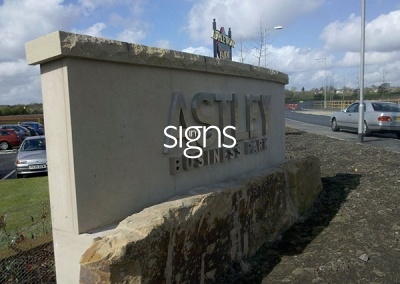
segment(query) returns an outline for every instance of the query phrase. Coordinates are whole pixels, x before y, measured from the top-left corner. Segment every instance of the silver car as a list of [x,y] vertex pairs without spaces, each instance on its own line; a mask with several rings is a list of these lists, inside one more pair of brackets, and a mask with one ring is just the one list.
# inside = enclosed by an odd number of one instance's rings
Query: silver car
[[46,147],[46,143],[45,136],[32,136],[26,138],[21,145],[18,151],[15,163],[15,170],[17,178],[21,177],[25,175],[40,173],[47,173],[47,164]]
[[[400,106],[396,103],[376,101],[364,101],[364,135],[367,136],[373,133],[395,133],[399,139],[400,137]],[[340,129],[347,130],[356,131],[358,130],[359,112],[359,102],[355,102],[345,109],[339,112],[336,112],[331,115],[330,122],[332,131],[339,131]]]

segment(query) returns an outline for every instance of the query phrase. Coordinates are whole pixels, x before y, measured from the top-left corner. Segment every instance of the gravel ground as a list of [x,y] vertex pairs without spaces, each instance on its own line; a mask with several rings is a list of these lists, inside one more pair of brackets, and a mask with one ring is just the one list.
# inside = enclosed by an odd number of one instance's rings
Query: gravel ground
[[386,150],[356,143],[339,140],[286,128],[286,160],[312,155],[318,156],[321,162],[321,172],[323,191],[312,209],[276,242],[264,246],[254,257],[243,262],[232,269],[225,280],[230,283],[400,283],[400,154]]

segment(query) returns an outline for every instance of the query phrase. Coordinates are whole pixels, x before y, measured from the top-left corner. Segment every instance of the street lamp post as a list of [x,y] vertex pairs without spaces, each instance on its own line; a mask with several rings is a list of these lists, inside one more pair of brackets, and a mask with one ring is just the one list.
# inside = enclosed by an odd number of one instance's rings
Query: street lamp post
[[266,49],[267,43],[267,30],[279,30],[283,29],[283,26],[275,26],[274,28],[270,29],[264,29],[264,46],[265,52],[264,56],[265,60],[264,66],[266,69],[267,61],[267,47]]
[[324,78],[324,109],[328,108],[327,107],[327,92],[326,75],[327,71],[326,62],[326,57],[322,58],[315,58],[315,60],[319,60],[323,59],[325,63],[324,65],[325,69]]
[[364,106],[364,82],[365,48],[365,10],[366,2],[365,0],[361,0],[362,17],[361,22],[361,37],[360,60],[360,95],[359,110],[358,133],[359,142],[362,143],[364,138]]

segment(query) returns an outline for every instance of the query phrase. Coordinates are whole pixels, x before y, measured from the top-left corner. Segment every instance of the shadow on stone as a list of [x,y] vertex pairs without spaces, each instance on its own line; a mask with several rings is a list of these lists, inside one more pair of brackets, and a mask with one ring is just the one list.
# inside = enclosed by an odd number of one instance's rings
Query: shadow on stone
[[216,282],[221,283],[260,283],[274,268],[281,260],[283,256],[292,256],[302,253],[309,243],[321,233],[329,224],[340,208],[342,204],[351,190],[356,189],[360,182],[361,175],[357,174],[346,174],[340,173],[332,177],[326,177],[322,178],[323,190],[311,209],[301,217],[299,221],[283,234],[279,240],[266,244],[252,257],[244,262],[235,264],[226,275],[223,276]]

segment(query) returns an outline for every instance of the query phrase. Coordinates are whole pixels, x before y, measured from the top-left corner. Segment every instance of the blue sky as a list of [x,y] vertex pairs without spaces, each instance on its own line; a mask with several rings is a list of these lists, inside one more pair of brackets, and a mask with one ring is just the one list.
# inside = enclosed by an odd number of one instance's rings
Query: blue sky
[[[40,73],[38,66],[27,66],[25,59],[24,43],[57,30],[61,30],[204,55],[212,57],[212,19],[216,19],[218,27],[231,28],[236,45],[233,55],[235,61],[243,61],[249,64],[258,65],[258,59],[255,55],[255,45],[260,43],[260,32],[267,32],[265,56],[260,60],[260,65],[287,73],[289,77],[288,89],[319,88],[324,85],[325,72],[328,84],[340,89],[344,86],[356,88],[359,83],[361,12],[361,0],[160,0],[1,0],[0,8],[0,104],[24,104],[41,102]],[[366,51],[365,86],[380,85],[385,81],[393,86],[400,86],[400,0],[366,0]],[[274,26],[283,26],[282,30],[273,30]]]

